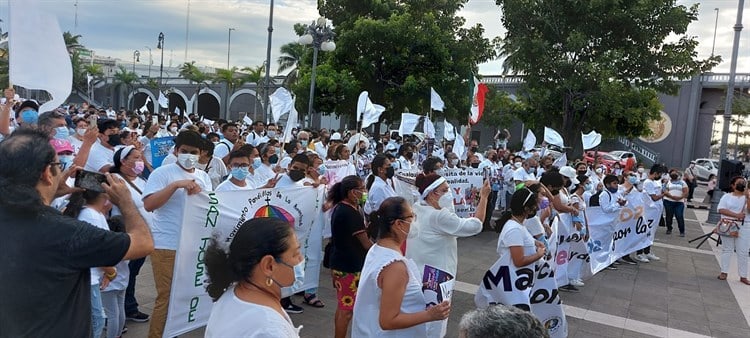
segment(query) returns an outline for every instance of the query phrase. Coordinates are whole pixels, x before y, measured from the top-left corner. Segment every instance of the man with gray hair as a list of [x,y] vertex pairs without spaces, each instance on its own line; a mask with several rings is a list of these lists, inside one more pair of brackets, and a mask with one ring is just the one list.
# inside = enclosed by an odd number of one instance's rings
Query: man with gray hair
[[466,313],[462,318],[459,325],[459,338],[493,338],[497,337],[514,338],[549,338],[549,332],[533,314],[515,307],[509,307],[502,305],[495,305],[482,309],[476,309]]

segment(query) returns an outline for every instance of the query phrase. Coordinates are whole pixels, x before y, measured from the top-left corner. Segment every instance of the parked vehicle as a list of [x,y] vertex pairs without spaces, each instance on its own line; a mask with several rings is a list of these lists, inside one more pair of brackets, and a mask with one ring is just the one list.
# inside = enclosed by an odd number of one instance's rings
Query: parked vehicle
[[584,155],[584,161],[591,163],[595,163],[595,154],[598,159],[598,162],[604,165],[609,169],[612,169],[615,163],[620,163],[621,167],[624,165],[624,161],[620,161],[620,159],[614,156],[609,153],[601,151],[596,152],[594,151],[586,151]]
[[713,159],[703,158],[699,158],[694,160],[696,163],[696,167],[695,165],[697,179],[700,181],[708,181],[708,178],[711,174],[719,176],[718,175],[719,160]]
[[635,156],[635,154],[629,151],[624,151],[619,150],[615,151],[611,151],[607,153],[615,158],[617,158],[621,165],[625,165],[628,155],[632,155]]

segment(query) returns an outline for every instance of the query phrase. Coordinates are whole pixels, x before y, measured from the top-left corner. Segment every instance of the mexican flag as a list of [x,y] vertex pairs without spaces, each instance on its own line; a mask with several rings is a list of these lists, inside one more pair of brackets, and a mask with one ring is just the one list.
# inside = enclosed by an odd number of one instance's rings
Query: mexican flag
[[485,100],[485,96],[488,91],[488,88],[486,84],[480,82],[476,77],[472,75],[472,79],[470,80],[471,92],[471,102],[472,100],[470,120],[471,124],[475,124],[479,121],[482,116],[484,108]]

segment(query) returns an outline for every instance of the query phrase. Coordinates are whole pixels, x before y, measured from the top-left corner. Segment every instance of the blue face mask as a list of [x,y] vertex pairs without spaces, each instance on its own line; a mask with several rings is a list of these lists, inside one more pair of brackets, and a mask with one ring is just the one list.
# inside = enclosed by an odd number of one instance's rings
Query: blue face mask
[[38,112],[34,110],[26,110],[21,113],[21,118],[23,119],[23,123],[26,124],[37,124],[38,120]]
[[231,172],[231,176],[236,179],[242,181],[240,180],[245,180],[245,178],[249,175],[249,171],[248,167],[242,167],[238,168],[232,168]]
[[303,286],[304,282],[304,274],[305,262],[304,258],[299,264],[293,266],[279,259],[275,260],[281,264],[293,269],[295,279],[292,285],[285,286],[281,284],[274,280],[276,284],[283,288],[292,288],[292,290],[299,290]]
[[67,127],[61,126],[63,127],[59,127],[55,128],[56,133],[55,134],[54,138],[57,139],[64,140],[68,138],[69,136],[69,130]]
[[639,181],[637,177],[633,176],[629,176],[629,183],[630,183],[634,185],[638,183]]
[[71,167],[74,161],[75,157],[76,156],[70,155],[59,155],[58,158],[61,164],[62,162],[63,166],[63,170],[65,170]]
[[527,171],[528,174],[532,174],[536,172],[536,168],[534,167],[530,167]]
[[593,190],[593,184],[591,183],[587,183],[584,185],[584,189],[587,191],[589,191]]
[[318,174],[322,176],[325,175],[326,171],[326,167],[325,166],[321,164],[318,168]]
[[308,141],[306,140],[301,140],[300,143],[303,148],[307,148],[308,146]]
[[259,157],[255,157],[252,165],[254,169],[258,169],[262,165],[262,161]]
[[616,193],[619,189],[616,187],[612,188],[614,187],[607,187],[607,190],[611,193]]

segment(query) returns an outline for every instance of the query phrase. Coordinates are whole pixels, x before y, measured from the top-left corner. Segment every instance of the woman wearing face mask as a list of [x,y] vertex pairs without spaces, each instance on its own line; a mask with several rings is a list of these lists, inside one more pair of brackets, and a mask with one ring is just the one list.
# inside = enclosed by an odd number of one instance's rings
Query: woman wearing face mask
[[[522,225],[529,215],[535,215],[538,207],[538,195],[534,193],[528,188],[522,188],[513,193],[510,203],[510,211],[506,211],[496,222],[496,226],[500,229],[500,233],[497,246],[500,261],[509,258],[510,263],[509,270],[514,271],[525,268],[534,270],[534,264],[545,256],[547,250],[542,242],[535,240],[527,229]],[[485,305],[490,303],[513,304],[517,303],[517,298],[512,301],[508,299],[495,299],[486,294],[476,293],[475,300],[476,305]]]
[[748,206],[748,195],[750,191],[746,188],[747,184],[743,177],[739,176],[732,178],[730,182],[731,193],[722,196],[717,208],[722,218],[734,221],[739,227],[739,237],[721,236],[722,243],[721,264],[721,273],[717,278],[721,280],[726,280],[729,269],[732,256],[736,251],[739,278],[741,283],[750,285],[750,280],[748,280],[748,250],[750,250],[750,227],[745,220]]
[[[110,169],[110,173],[118,175],[126,182],[131,194],[131,196],[139,212],[149,226],[152,227],[152,213],[146,211],[142,199],[146,183],[146,180],[141,177],[143,171],[145,167],[143,153],[139,150],[132,146],[127,146],[116,151],[113,160],[114,165]],[[149,316],[139,311],[135,293],[136,279],[145,261],[145,257],[139,259],[131,260],[128,265],[130,273],[125,294],[125,315],[129,318],[138,318],[148,320]],[[112,211],[112,216],[116,216],[122,214],[117,206],[113,206]]]
[[[480,198],[475,217],[461,218],[449,207],[453,205],[453,195],[445,178],[433,173],[428,175],[420,174],[416,177],[415,183],[421,195],[420,201],[414,204],[413,212],[418,220],[412,222],[406,246],[406,257],[412,259],[416,264],[419,271],[424,271],[424,266],[428,265],[450,273],[455,279],[457,271],[457,238],[476,235],[482,231],[482,221],[487,211],[487,202],[491,189],[488,181],[485,181],[480,191]],[[440,322],[432,322],[428,324],[428,337],[443,337],[446,331],[447,319]]]
[[168,127],[168,132],[171,136],[175,136],[178,134],[179,128],[178,123],[176,122],[170,122],[169,126]]
[[205,337],[299,337],[299,328],[295,328],[290,318],[280,306],[281,288],[292,286],[297,280],[298,270],[304,266],[304,260],[299,249],[300,245],[293,230],[288,223],[276,218],[255,218],[244,223],[240,226],[227,251],[213,238],[206,251],[205,262],[210,282],[206,290],[215,302],[205,332]]
[[402,337],[427,337],[427,327],[426,323],[446,319],[450,312],[450,303],[446,301],[425,309],[425,300],[422,290],[421,273],[415,263],[402,255],[400,249],[411,230],[411,223],[415,221],[416,216],[407,202],[402,197],[391,197],[382,202],[378,210],[370,215],[370,226],[377,229],[377,242],[368,252],[365,260],[354,310],[352,337],[381,337],[385,336]]
[[367,235],[363,215],[360,207],[368,197],[364,184],[358,176],[350,175],[333,185],[328,192],[330,202],[334,205],[331,217],[332,247],[329,264],[332,271],[333,283],[337,291],[337,307],[335,315],[335,323],[334,337],[339,338],[345,337],[351,320],[360,276],[366,255],[372,244]]
[[612,174],[619,177],[620,176],[621,176],[623,171],[619,162],[616,162],[615,164],[614,162]]
[[[578,215],[572,217],[573,224],[573,228],[580,234],[579,238],[575,243],[571,242],[571,245],[576,245],[585,250],[585,242],[588,242],[590,232],[587,217],[585,211],[587,202],[591,195],[589,191],[591,187],[590,179],[585,175],[577,175],[578,184],[573,187],[570,197],[570,205],[578,210]],[[582,264],[581,260],[576,259],[569,262],[567,272],[570,285],[581,287],[586,286],[580,277]]]
[[379,154],[373,158],[371,165],[372,173],[367,179],[368,199],[364,207],[364,211],[368,215],[376,211],[384,200],[390,197],[398,196],[395,191],[391,183],[387,182],[395,175],[395,169],[392,167],[391,162],[384,154]]
[[669,178],[668,182],[664,184],[663,188],[664,194],[664,206],[666,217],[666,221],[667,229],[666,234],[671,234],[673,227],[672,228],[673,216],[677,219],[678,228],[680,232],[680,237],[685,237],[685,223],[684,219],[685,199],[688,193],[688,186],[679,176],[679,171],[673,168],[669,173]]
[[[555,195],[552,201],[552,204],[554,208],[560,216],[561,226],[567,227],[569,233],[581,230],[574,227],[573,217],[579,216],[579,210],[571,204],[571,194],[568,188],[573,188],[580,183],[576,177],[576,173],[575,169],[569,166],[565,166],[560,169],[559,173],[563,176],[563,185],[558,194]],[[567,285],[560,286],[558,290],[572,292],[578,292],[578,286],[579,287],[584,285],[575,278]]]

